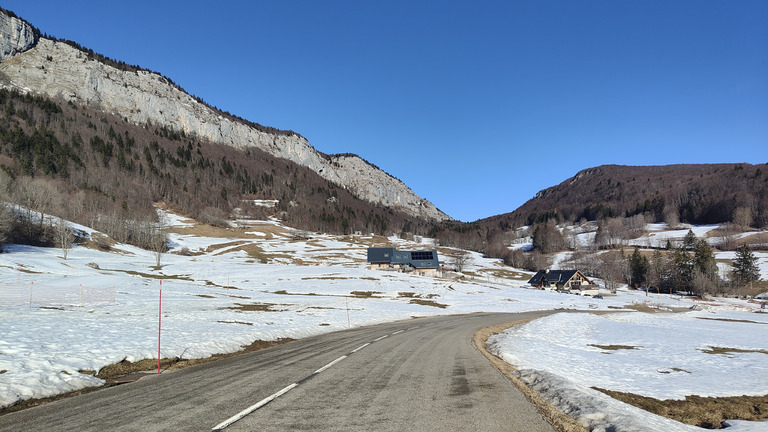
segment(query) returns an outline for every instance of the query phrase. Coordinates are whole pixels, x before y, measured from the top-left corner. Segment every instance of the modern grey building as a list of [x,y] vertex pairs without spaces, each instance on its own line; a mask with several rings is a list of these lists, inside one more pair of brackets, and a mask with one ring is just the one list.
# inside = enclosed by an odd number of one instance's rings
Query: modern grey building
[[396,268],[405,271],[419,270],[424,271],[431,270],[436,271],[440,269],[438,254],[436,250],[420,251],[399,251],[391,247],[389,248],[368,248],[367,255],[367,260],[370,264],[372,268]]

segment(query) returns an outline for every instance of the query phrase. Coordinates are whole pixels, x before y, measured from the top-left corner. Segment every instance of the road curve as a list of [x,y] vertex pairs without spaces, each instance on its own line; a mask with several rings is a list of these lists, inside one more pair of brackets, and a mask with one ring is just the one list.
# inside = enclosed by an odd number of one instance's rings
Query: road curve
[[247,431],[323,430],[328,431],[412,431],[439,430],[462,431],[550,431],[554,430],[516,388],[472,346],[471,339],[475,331],[488,326],[545,315],[546,311],[517,314],[478,314],[415,319],[337,332],[295,341],[267,349],[158,375],[150,375],[138,381],[62,400],[0,417],[0,430],[51,431],[159,431],[164,430],[211,431],[219,428],[228,432]]

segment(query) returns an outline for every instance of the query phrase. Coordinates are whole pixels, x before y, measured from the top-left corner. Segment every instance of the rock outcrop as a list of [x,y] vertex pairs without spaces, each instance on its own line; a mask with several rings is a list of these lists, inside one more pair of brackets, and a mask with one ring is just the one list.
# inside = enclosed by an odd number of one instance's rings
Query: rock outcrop
[[23,20],[0,12],[0,61],[6,60],[19,53],[24,52],[32,48],[37,43],[37,36],[32,26]]
[[345,188],[360,198],[419,217],[435,220],[451,219],[428,201],[420,197],[400,181],[354,155],[330,156],[320,153],[304,138],[292,132],[274,131],[225,115],[202,103],[159,74],[143,70],[122,70],[99,61],[94,55],[62,42],[36,36],[33,28],[25,21],[0,13],[0,31],[3,57],[0,63],[0,85],[90,106],[122,117],[128,121],[141,125],[163,125],[201,139],[242,148],[257,147],[277,156],[310,168],[326,179]]

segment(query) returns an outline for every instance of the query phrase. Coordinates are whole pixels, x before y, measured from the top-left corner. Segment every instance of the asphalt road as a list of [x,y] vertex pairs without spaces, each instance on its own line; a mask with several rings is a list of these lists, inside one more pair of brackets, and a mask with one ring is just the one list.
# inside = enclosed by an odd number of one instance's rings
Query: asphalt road
[[138,381],[62,400],[0,417],[0,430],[38,431],[209,431],[218,428],[227,432],[305,430],[340,431],[550,431],[554,430],[525,398],[470,342],[474,332],[483,327],[545,314],[540,312],[519,314],[480,314],[416,319],[334,333],[295,341],[267,349],[158,375],[148,375]]

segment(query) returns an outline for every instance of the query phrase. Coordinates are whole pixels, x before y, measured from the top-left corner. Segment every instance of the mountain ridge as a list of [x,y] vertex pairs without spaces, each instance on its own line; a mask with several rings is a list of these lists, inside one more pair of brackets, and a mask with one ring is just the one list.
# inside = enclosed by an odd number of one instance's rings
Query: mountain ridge
[[360,198],[415,216],[437,221],[452,219],[427,200],[417,195],[404,183],[356,155],[348,154],[328,155],[318,151],[300,134],[262,126],[217,110],[191,95],[160,74],[136,67],[122,70],[99,60],[100,56],[68,43],[46,37],[30,24],[12,13],[0,10],[0,85],[21,91],[44,95],[68,102],[75,102],[109,112],[137,125],[162,126],[207,141],[226,144],[241,149],[256,147],[278,157],[306,166],[324,178],[348,190]]
[[714,164],[680,164],[639,166],[610,164],[587,168],[558,184],[537,192],[535,196],[510,213],[492,216],[477,222],[484,224],[502,222],[511,226],[529,225],[551,219],[575,222],[581,219],[596,220],[607,217],[625,217],[640,214],[649,214],[656,220],[664,220],[666,213],[671,212],[684,222],[702,224],[729,222],[735,209],[741,207],[749,208],[754,216],[755,226],[768,225],[768,166],[743,163],[718,163]]

